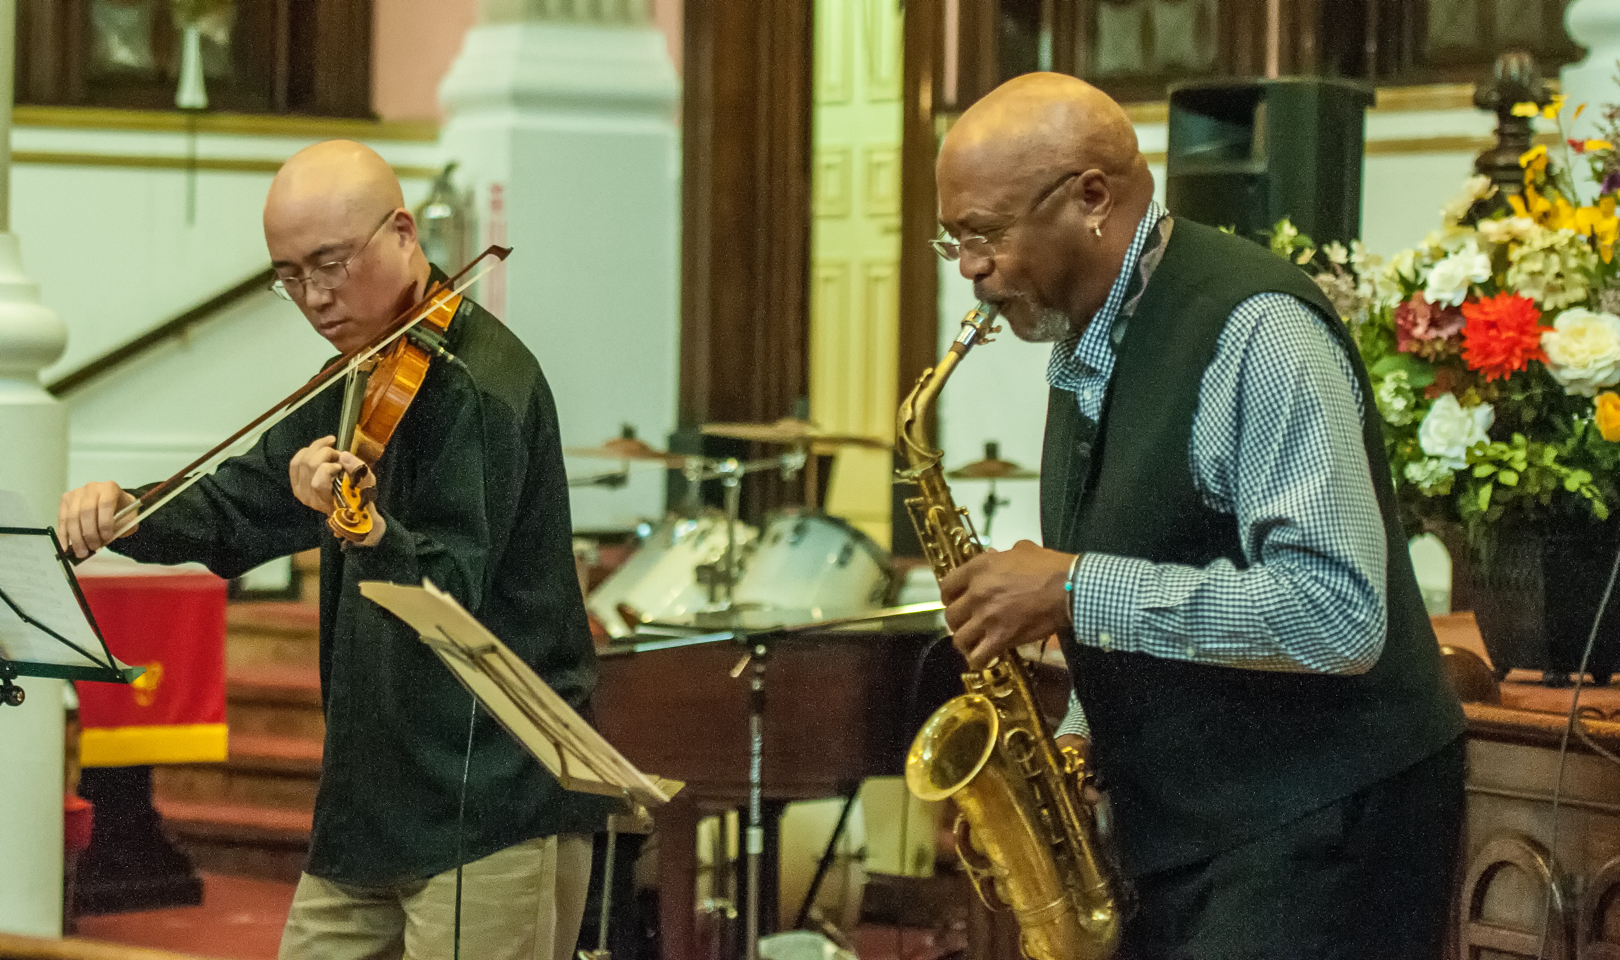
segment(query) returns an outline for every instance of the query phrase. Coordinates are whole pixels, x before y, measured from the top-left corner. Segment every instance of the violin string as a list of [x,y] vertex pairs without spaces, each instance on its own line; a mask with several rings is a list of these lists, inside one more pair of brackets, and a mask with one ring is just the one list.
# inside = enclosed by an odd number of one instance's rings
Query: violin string
[[[198,466],[193,473],[156,501],[144,507],[139,499],[125,508],[114,518],[129,513],[134,513],[116,529],[114,539],[128,533],[145,518],[171,501],[209,473],[250,437],[254,440],[340,380],[339,371],[334,370],[330,380],[291,403],[261,425],[261,429],[255,434],[244,434],[236,443],[222,449]],[[370,348],[358,353],[341,367],[341,373],[346,376],[361,364],[391,344],[449,299],[460,294],[501,262],[497,259],[474,272],[454,288],[435,295],[433,301],[422,308],[417,315],[392,334]]]

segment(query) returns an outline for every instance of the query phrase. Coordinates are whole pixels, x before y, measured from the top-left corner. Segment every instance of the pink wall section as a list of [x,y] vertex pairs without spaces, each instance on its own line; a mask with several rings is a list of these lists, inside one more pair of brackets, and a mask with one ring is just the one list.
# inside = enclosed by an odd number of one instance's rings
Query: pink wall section
[[[373,6],[372,106],[382,120],[439,120],[443,118],[437,100],[438,85],[458,54],[466,31],[478,21],[478,0],[384,0]],[[682,0],[651,0],[655,24],[664,32],[677,75],[681,68]]]
[[464,34],[478,19],[478,0],[384,0],[373,5],[372,108],[382,120],[440,120],[441,116],[437,99],[437,86],[458,54]]

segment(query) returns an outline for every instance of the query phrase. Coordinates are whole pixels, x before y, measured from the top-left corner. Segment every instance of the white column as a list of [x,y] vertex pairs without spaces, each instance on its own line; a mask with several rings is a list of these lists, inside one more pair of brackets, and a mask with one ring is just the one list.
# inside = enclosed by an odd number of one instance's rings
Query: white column
[[[1562,90],[1568,97],[1567,117],[1577,104],[1587,103],[1587,111],[1571,132],[1572,136],[1589,137],[1595,135],[1595,125],[1604,106],[1620,102],[1620,85],[1616,84],[1617,62],[1620,58],[1620,0],[1573,0],[1566,10],[1565,20],[1569,35],[1578,44],[1589,49],[1584,61],[1564,67],[1560,76]],[[1583,175],[1585,165],[1578,165]]]
[[[9,232],[9,149],[13,84],[15,0],[0,0],[0,489],[21,490],[39,520],[55,523],[55,506],[65,484],[67,423],[64,408],[40,388],[39,371],[55,362],[66,346],[66,329],[58,317],[40,304],[38,290],[23,271],[17,238]],[[56,937],[61,932],[63,757],[63,706],[61,681],[24,679],[27,700],[22,707],[0,706],[0,931]]]
[[[506,320],[540,360],[557,400],[564,446],[594,446],[618,434],[621,423],[633,423],[644,440],[659,446],[675,425],[678,366],[680,168],[679,87],[662,33],[653,25],[645,0],[483,0],[480,23],[471,30],[439,93],[447,116],[441,144],[477,197],[481,246],[496,240],[515,250],[505,267],[482,284],[478,297]],[[623,490],[575,489],[571,498],[576,528],[616,525],[658,513],[662,505],[663,471],[636,472]],[[609,465],[570,460],[570,473],[595,472]],[[738,238],[740,256],[748,238]]]

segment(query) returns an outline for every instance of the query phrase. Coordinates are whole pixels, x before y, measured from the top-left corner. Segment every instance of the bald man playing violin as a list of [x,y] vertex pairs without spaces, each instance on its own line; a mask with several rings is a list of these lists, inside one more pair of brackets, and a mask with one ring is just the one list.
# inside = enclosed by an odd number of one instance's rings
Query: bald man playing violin
[[[572,953],[583,910],[592,834],[606,819],[604,801],[567,792],[473,701],[410,628],[358,594],[367,579],[416,584],[429,577],[481,620],[577,709],[584,709],[596,679],[594,653],[573,563],[569,504],[553,398],[535,357],[498,319],[464,297],[443,339],[458,363],[436,360],[374,470],[335,445],[343,391],[329,389],[116,542],[115,514],[138,494],[110,482],[92,483],[63,495],[57,523],[68,548],[81,558],[106,545],[137,560],[161,563],[200,561],[221,577],[234,577],[276,557],[321,548],[320,674],[327,733],[309,854],[283,935],[282,960],[452,956],[459,873],[461,930],[467,957],[563,959]],[[306,148],[285,163],[271,185],[262,220],[278,293],[294,302],[318,334],[344,353],[366,343],[443,273],[428,263],[394,173],[377,154],[355,142],[333,141]],[[339,471],[372,488],[376,525],[360,543],[344,544],[327,529]]]

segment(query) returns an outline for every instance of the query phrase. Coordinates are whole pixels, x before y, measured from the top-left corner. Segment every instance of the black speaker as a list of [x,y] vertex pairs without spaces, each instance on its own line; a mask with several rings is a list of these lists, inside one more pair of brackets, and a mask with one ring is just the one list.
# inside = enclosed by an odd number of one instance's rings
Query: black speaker
[[1333,79],[1287,78],[1271,80],[1226,80],[1175,85],[1169,94],[1166,193],[1169,212],[1214,227],[1235,228],[1239,235],[1257,239],[1284,216],[1319,244],[1334,240],[1346,243],[1359,237],[1365,111],[1374,101],[1373,90],[1361,84]]

